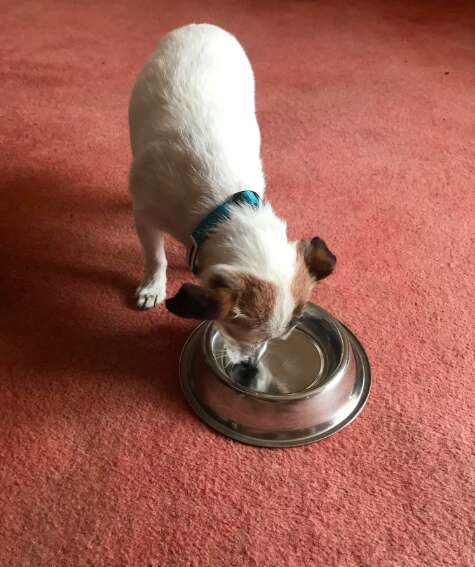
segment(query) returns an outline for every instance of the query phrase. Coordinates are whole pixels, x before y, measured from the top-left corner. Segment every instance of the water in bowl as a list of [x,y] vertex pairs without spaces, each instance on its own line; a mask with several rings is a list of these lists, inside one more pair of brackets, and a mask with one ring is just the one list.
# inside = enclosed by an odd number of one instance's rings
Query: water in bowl
[[297,327],[287,338],[270,341],[257,366],[244,363],[232,365],[224,356],[222,367],[232,381],[241,387],[252,391],[276,395],[282,395],[304,391],[318,383],[323,374],[325,366],[325,358],[322,350],[314,338]]

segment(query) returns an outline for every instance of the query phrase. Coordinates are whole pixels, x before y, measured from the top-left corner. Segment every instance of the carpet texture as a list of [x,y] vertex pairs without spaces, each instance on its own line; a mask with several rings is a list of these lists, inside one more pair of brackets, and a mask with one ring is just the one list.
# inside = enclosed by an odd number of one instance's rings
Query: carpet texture
[[[8,566],[335,566],[396,567],[473,566],[473,427],[474,309],[475,9],[473,3],[426,1],[193,1],[79,2],[2,0],[0,10],[1,173],[0,228],[2,271],[0,283],[0,564]],[[313,298],[350,326],[367,346],[375,382],[366,410],[350,427],[327,441],[302,448],[282,450],[259,449],[238,444],[207,429],[184,403],[177,380],[177,356],[193,324],[174,318],[163,309],[143,314],[130,309],[131,292],[142,274],[127,192],[128,146],[127,103],[135,75],[163,32],[192,21],[217,23],[238,36],[252,60],[257,80],[257,103],[270,201],[288,220],[291,237],[323,236],[338,256],[337,273],[320,285]],[[188,278],[181,249],[170,241],[169,295]]]

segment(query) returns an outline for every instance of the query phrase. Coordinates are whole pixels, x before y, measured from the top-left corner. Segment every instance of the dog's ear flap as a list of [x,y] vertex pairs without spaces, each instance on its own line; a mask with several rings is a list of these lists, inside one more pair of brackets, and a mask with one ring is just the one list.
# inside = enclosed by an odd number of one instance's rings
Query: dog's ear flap
[[336,257],[329,249],[324,241],[318,237],[314,237],[305,247],[305,261],[310,274],[317,280],[324,279],[332,273],[336,264]]
[[232,306],[231,296],[224,291],[208,289],[191,283],[187,283],[183,285],[175,296],[165,301],[166,308],[174,314],[180,317],[203,320],[212,320],[224,317],[228,313]]

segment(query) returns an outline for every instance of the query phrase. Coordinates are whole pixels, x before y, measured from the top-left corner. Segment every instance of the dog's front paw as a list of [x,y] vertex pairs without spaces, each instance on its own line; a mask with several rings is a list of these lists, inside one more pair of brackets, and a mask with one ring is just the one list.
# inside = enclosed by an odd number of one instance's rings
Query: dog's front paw
[[165,279],[153,279],[142,283],[136,290],[136,305],[138,309],[145,310],[150,309],[158,305],[165,300],[166,292],[166,283]]

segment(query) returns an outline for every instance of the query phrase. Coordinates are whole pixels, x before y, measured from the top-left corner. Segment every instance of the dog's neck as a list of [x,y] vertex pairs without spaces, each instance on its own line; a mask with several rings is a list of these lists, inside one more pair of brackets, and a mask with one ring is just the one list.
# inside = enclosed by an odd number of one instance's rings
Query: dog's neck
[[270,204],[265,203],[257,209],[247,206],[233,206],[228,219],[223,220],[210,235],[200,248],[199,255],[199,263],[200,273],[204,273],[207,269],[219,264],[227,265],[244,272],[252,274],[269,281],[281,281],[292,274],[296,255],[295,246],[287,240],[286,223],[275,215]]

